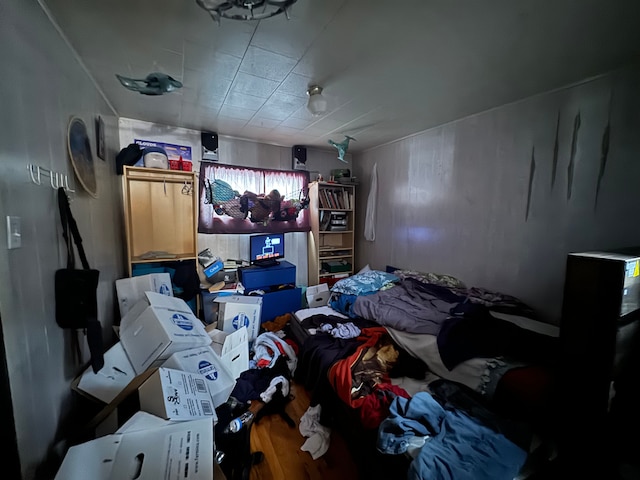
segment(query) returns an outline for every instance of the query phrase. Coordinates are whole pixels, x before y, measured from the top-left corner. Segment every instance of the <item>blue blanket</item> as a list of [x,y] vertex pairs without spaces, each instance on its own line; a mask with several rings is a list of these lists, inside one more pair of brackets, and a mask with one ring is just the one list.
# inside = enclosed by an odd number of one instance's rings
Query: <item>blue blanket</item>
[[429,435],[428,439],[410,465],[407,479],[442,480],[512,480],[520,471],[527,457],[527,453],[503,435],[487,427],[460,410],[446,410],[427,392],[420,392],[409,399],[396,397],[390,406],[390,414],[381,424],[378,431],[378,450],[384,453],[395,454],[405,453],[413,438]]

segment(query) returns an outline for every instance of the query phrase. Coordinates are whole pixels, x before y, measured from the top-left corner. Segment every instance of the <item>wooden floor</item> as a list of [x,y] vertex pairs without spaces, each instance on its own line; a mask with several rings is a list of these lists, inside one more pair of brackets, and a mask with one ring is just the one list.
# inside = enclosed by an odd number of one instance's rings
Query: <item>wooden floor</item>
[[251,480],[297,480],[312,479],[353,480],[358,478],[358,472],[349,454],[348,448],[343,439],[337,432],[332,431],[328,453],[314,461],[309,453],[300,449],[306,439],[300,433],[298,427],[300,419],[307,409],[310,401],[308,393],[302,386],[291,383],[291,393],[296,398],[287,405],[286,412],[296,423],[296,427],[292,428],[278,415],[271,415],[261,418],[259,422],[252,426],[251,439],[251,452],[262,451],[265,457],[261,464],[253,466],[250,477]]

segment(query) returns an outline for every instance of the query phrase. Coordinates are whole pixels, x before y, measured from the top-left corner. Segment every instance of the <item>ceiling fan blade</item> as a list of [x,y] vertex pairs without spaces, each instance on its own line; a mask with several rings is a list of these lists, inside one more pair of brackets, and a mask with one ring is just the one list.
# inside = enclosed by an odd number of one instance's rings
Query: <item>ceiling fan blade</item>
[[134,79],[116,74],[116,76],[122,85],[127,88],[135,91],[139,91],[139,89],[144,87],[145,80],[141,79]]

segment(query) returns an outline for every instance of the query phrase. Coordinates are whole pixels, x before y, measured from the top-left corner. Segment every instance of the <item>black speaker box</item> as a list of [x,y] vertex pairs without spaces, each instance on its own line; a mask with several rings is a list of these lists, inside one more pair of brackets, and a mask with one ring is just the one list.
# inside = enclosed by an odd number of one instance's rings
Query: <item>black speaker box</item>
[[204,148],[210,151],[216,151],[218,148],[218,136],[216,133],[208,132],[201,132],[201,142]]
[[218,137],[217,133],[209,132],[201,132],[202,154],[203,160],[214,160],[214,161],[218,159]]
[[306,169],[307,151],[306,147],[298,145],[292,146],[293,169]]

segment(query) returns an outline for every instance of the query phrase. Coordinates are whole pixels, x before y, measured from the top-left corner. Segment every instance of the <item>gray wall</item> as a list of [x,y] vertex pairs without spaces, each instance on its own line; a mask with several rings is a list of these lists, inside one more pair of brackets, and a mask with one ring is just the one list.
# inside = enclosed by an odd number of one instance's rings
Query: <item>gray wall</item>
[[[71,187],[78,192],[72,195],[71,207],[84,240],[84,246],[91,266],[100,270],[99,298],[99,318],[103,326],[105,340],[112,338],[114,280],[122,275],[121,228],[122,223],[118,180],[115,174],[114,158],[118,143],[117,119],[67,45],[35,0],[2,0],[0,7],[0,64],[4,66],[0,80],[0,104],[2,108],[0,132],[0,285],[0,307],[22,472],[25,479],[36,478],[36,466],[44,460],[59,434],[65,434],[67,420],[78,425],[78,418],[66,418],[74,402],[70,384],[80,368],[73,363],[66,335],[55,323],[54,271],[67,263],[57,208],[56,191],[46,184],[35,186],[29,179],[26,165],[30,163],[69,175]],[[66,138],[68,121],[72,115],[80,116],[88,126],[98,181],[98,199],[85,194],[74,176],[67,152]],[[95,156],[94,117],[100,114],[105,121],[108,161],[104,162]],[[19,216],[22,222],[22,248],[7,250],[6,215]]]
[[[291,147],[263,143],[231,137],[219,136],[219,158],[218,163],[222,164],[281,170],[291,170],[293,164]],[[199,131],[162,125],[125,118],[120,118],[120,143],[123,148],[136,139],[152,140],[183,145],[191,147],[194,160],[194,171],[199,172],[202,151]],[[198,251],[208,247],[215,254],[224,259],[248,259],[249,244],[248,235],[234,235],[198,234]],[[307,165],[311,180],[315,180],[320,173],[327,180],[332,169],[351,168],[351,152],[345,155],[346,164],[337,159],[337,150],[328,149],[307,148]],[[285,235],[286,259],[297,266],[296,271],[298,285],[307,285],[308,276],[307,259],[307,233],[293,232]],[[201,271],[201,279],[205,280]]]
[[[566,254],[573,251],[640,245],[640,204],[639,200],[640,156],[640,70],[636,65],[579,85],[537,96],[448,124],[354,155],[354,170],[363,182],[358,192],[357,265],[383,269],[388,264],[404,268],[451,274],[472,286],[481,286],[517,296],[539,310],[547,322],[558,323],[560,314]],[[378,171],[376,238],[373,242],[365,241],[362,233],[370,184],[370,172],[375,163]],[[603,135],[610,121],[610,143],[596,207],[596,190],[601,167]],[[557,164],[555,181],[552,185],[554,156]],[[569,196],[570,163],[573,167],[571,192]]]

